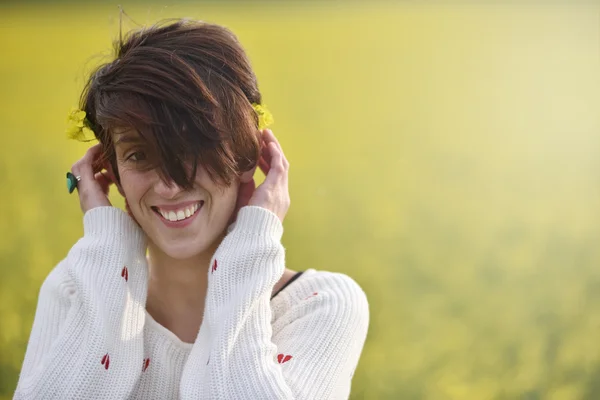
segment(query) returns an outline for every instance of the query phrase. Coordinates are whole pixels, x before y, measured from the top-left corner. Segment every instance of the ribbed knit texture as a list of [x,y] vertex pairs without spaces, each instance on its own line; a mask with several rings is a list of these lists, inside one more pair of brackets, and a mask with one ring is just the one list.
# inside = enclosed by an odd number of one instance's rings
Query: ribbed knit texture
[[366,297],[358,285],[346,275],[309,269],[271,301],[272,290],[285,270],[285,253],[280,241],[283,231],[280,221],[273,213],[258,207],[244,207],[212,259],[208,272],[209,281],[202,326],[194,344],[184,343],[154,320],[145,310],[148,277],[144,234],[125,212],[112,207],[99,207],[87,212],[84,217],[84,235],[46,279],[41,289],[34,324],[15,396],[16,400],[45,399],[188,399],[344,399],[349,397],[352,376],[358,362],[367,333],[369,314]]

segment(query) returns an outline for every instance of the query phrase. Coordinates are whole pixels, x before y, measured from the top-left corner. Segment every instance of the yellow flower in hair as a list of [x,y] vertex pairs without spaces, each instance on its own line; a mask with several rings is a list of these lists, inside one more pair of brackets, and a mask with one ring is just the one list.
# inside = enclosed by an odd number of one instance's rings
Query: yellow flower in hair
[[258,126],[259,130],[262,130],[273,123],[274,121],[273,117],[265,105],[258,104],[256,103],[252,103],[252,106],[258,116]]
[[77,108],[73,107],[67,118],[67,122],[69,126],[66,131],[68,138],[77,140],[82,141],[90,140],[94,138],[94,134],[92,130],[86,117],[86,112]]

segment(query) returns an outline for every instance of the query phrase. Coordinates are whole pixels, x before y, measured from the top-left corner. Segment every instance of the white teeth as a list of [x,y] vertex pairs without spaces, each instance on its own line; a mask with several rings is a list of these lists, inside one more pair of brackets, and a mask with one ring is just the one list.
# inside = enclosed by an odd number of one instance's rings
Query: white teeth
[[165,211],[158,208],[159,213],[166,219],[174,222],[179,220],[183,220],[190,217],[196,213],[199,208],[199,204],[197,203],[192,206],[183,209],[170,211]]

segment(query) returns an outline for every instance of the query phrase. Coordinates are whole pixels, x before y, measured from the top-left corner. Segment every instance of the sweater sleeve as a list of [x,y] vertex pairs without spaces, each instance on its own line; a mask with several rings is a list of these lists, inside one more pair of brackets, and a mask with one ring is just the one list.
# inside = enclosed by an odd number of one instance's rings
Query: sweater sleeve
[[280,241],[283,231],[280,221],[273,213],[258,207],[245,207],[240,210],[235,227],[226,237],[216,252],[209,271],[209,283],[203,323],[183,373],[180,390],[182,400],[189,400],[222,398],[231,399],[292,399],[303,400],[348,398],[351,376],[357,363],[365,339],[368,322],[368,308],[363,291],[348,278],[341,283],[341,287],[311,301],[312,291],[306,294],[306,301],[291,309],[286,324],[273,333],[270,297],[274,286],[284,272],[284,250]]
[[143,361],[143,329],[147,282],[147,269],[145,261],[145,239],[142,231],[126,213],[114,207],[97,207],[84,214],[84,235],[72,248],[65,259],[58,264],[44,281],[40,291],[36,313],[14,400],[47,399],[123,399],[128,398],[140,374]]

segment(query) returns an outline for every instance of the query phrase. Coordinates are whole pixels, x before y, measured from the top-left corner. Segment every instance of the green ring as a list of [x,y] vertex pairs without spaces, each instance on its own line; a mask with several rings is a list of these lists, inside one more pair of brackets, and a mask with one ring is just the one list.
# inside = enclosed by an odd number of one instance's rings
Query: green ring
[[70,194],[74,191],[77,186],[78,181],[77,180],[75,176],[70,172],[67,172],[66,176],[67,182],[67,188]]

